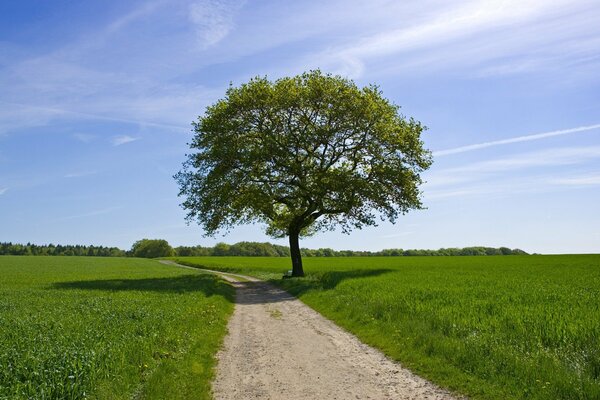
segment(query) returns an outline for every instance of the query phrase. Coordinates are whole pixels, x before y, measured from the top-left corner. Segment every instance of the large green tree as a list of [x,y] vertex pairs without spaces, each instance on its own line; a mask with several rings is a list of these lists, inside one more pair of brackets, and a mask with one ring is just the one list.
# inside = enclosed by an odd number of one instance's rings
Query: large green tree
[[267,224],[267,233],[275,237],[289,237],[293,276],[304,276],[298,237],[337,227],[347,234],[351,229],[376,224],[378,217],[394,222],[399,215],[421,207],[419,186],[422,182],[420,174],[431,165],[431,154],[423,146],[420,136],[425,128],[420,122],[399,114],[399,107],[383,97],[379,88],[373,85],[360,88],[351,80],[317,71],[271,81],[260,76],[238,87],[230,86],[224,98],[209,106],[193,125],[195,134],[190,146],[192,151],[176,176],[188,221],[197,221],[209,236],[237,224],[260,222]]

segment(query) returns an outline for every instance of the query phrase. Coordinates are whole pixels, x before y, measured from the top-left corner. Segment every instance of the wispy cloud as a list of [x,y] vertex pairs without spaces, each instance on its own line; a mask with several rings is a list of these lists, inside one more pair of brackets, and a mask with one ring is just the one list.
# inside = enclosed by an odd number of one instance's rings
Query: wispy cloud
[[128,25],[137,20],[157,10],[161,6],[165,4],[165,0],[161,1],[150,1],[144,2],[142,6],[132,10],[128,13],[121,16],[110,23],[105,30],[105,34],[112,34],[121,30]]
[[424,201],[436,201],[454,198],[490,197],[511,197],[517,194],[546,192],[551,190],[555,190],[556,186],[553,187],[544,182],[543,177],[533,177],[528,176],[524,177],[513,177],[512,179],[498,180],[491,182],[480,182],[463,185],[459,188],[451,188],[428,191],[424,192]]
[[390,234],[378,236],[381,238],[385,239],[401,237],[410,235],[414,233],[414,231],[403,231],[405,232],[401,232]]
[[95,135],[83,133],[77,133],[73,135],[74,138],[81,142],[85,143],[89,143],[95,139],[96,137]]
[[600,186],[600,174],[593,175],[570,176],[562,178],[548,178],[546,173],[531,175],[518,175],[514,176],[475,182],[466,182],[458,187],[451,187],[425,191],[424,196],[425,201],[435,201],[453,198],[484,197],[512,197],[518,194],[544,193],[553,192],[560,190],[571,190],[577,188],[587,188]]
[[77,214],[63,217],[56,220],[56,221],[60,221],[76,219],[89,217],[106,214],[110,213],[114,211],[122,208],[123,207],[115,206],[117,207],[112,207],[101,209],[96,210],[89,212],[81,214]]
[[468,36],[522,19],[533,14],[539,7],[526,1],[488,1],[484,3],[476,2],[469,2],[465,4],[461,4],[450,10],[443,10],[439,15],[431,15],[427,22],[403,28],[381,33],[365,38],[359,42],[340,51],[340,55],[348,59],[361,59],[369,57],[387,55],[415,49],[424,48],[445,43]]
[[[449,3],[438,0],[428,0],[422,5],[384,1],[363,2],[355,1],[333,1],[326,4],[256,5],[243,9],[245,19],[236,21],[237,14],[242,11],[244,1],[226,0],[171,2],[158,0],[132,9],[102,27],[92,26],[59,49],[11,61],[0,78],[4,93],[0,99],[14,104],[0,111],[0,133],[65,120],[85,118],[136,124],[168,130],[189,131],[189,123],[209,104],[222,95],[228,82],[205,81],[205,86],[191,85],[187,78],[192,77],[196,83],[202,68],[219,63],[225,63],[289,43],[304,42],[311,43],[310,50],[303,49],[284,59],[301,71],[315,66],[349,75],[359,75],[385,57],[397,74],[408,63],[416,62],[430,66],[446,67],[450,58],[459,53],[460,62],[477,59],[484,53],[498,57],[498,47],[485,49],[478,47],[470,53],[458,52],[456,46],[472,48],[473,43],[464,44],[466,39],[481,41],[482,46],[496,45],[498,35],[509,40],[500,53],[532,54],[538,43],[529,42],[516,33],[504,34],[518,24],[522,28],[544,20],[556,20],[563,24],[559,12],[566,2],[516,1],[475,2],[471,0]],[[580,60],[598,53],[600,43],[580,37],[581,29],[573,28],[579,20],[569,12],[564,17],[570,21],[565,29],[544,28],[544,34],[535,31],[526,38],[545,38],[546,47],[555,50],[557,41],[545,34],[551,32],[568,37],[578,56],[569,59]],[[521,71],[549,63],[525,60],[504,59],[483,67],[490,73]],[[289,67],[286,63],[274,62],[260,69],[276,75]],[[579,0],[572,9],[580,10],[587,2]],[[198,43],[210,53],[193,51]],[[575,43],[588,43],[583,49]],[[496,35],[492,41],[487,33]],[[272,20],[265,19],[275,12]],[[385,61],[376,68],[384,68]],[[230,36],[234,39],[223,43]],[[130,57],[122,57],[125,51]]]
[[563,174],[572,167],[590,163],[600,159],[600,145],[590,147],[574,147],[549,149],[519,154],[494,160],[473,163],[462,166],[433,171],[425,178],[427,182],[423,188],[425,201],[462,197],[489,196],[509,196],[518,193],[536,193],[559,189],[560,187],[594,185],[600,178],[596,176],[581,176],[561,178],[556,178],[556,174]]
[[[52,123],[76,119],[93,119],[134,124],[171,131],[189,131],[189,123],[225,89],[227,82],[223,82],[217,91],[181,79],[196,68],[201,54],[190,50],[194,45],[197,24],[185,20],[190,1],[174,2],[160,0],[145,2],[142,6],[131,10],[103,26],[90,25],[56,48],[36,54],[29,51],[25,56],[9,60],[2,65],[0,101],[7,106],[0,109],[0,134],[36,126],[46,126]],[[229,7],[220,2],[223,14],[236,7],[234,3]],[[208,13],[207,21],[214,21],[210,17],[219,13],[214,10]],[[122,57],[125,51],[129,57]]]
[[77,172],[72,172],[64,175],[64,178],[78,178],[92,175],[97,174],[97,171],[75,171]]
[[[34,111],[45,116],[46,120],[39,124],[45,124],[49,120],[62,117],[71,117],[88,119],[103,120],[115,122],[120,122],[145,126],[169,129],[170,130],[187,131],[190,129],[183,125],[177,125],[146,120],[118,117],[114,116],[71,110],[73,109],[24,104],[0,102],[19,109],[23,115],[26,115],[28,110]],[[137,107],[146,110],[151,109],[160,104],[166,105],[167,103],[173,106],[176,104],[170,104],[176,100],[172,98],[160,98],[149,99],[145,102],[137,100]],[[98,108],[109,107],[110,100],[99,99],[96,105]],[[86,134],[74,134],[75,138],[82,141],[94,139]],[[23,126],[27,126],[28,121],[23,121]]]
[[207,0],[203,0],[191,4],[189,8],[189,17],[196,27],[196,34],[201,47],[206,48],[215,45],[225,38],[234,27],[234,18],[236,14],[245,2],[241,1]]
[[402,70],[418,68],[429,70],[442,67],[447,69],[452,64],[463,65],[480,63],[505,57],[518,57],[509,63],[502,59],[503,69],[481,64],[481,68],[489,68],[487,73],[502,73],[528,70],[532,67],[546,67],[543,63],[532,60],[533,54],[531,49],[539,49],[535,54],[543,59],[552,56],[558,56],[563,60],[584,58],[597,53],[598,44],[582,53],[578,53],[577,41],[588,41],[590,8],[594,5],[589,1],[574,1],[559,0],[550,2],[538,0],[491,0],[486,2],[474,1],[453,2],[451,7],[443,3],[428,4],[429,13],[419,18],[411,15],[410,22],[403,21],[403,28],[382,30],[378,33],[365,36],[344,45],[330,48],[312,57],[329,68],[356,78],[361,76],[367,65],[376,60],[379,65],[387,56],[392,60],[390,69],[397,73]]
[[578,127],[533,134],[493,141],[458,147],[450,149],[434,151],[432,156],[436,157],[467,152],[496,146],[538,140],[558,136],[566,135],[581,132],[599,129],[600,128],[600,124],[591,125]]
[[492,176],[512,173],[516,170],[523,171],[535,168],[545,168],[561,166],[581,164],[593,160],[600,159],[600,146],[590,146],[588,147],[576,147],[554,148],[531,152],[523,153],[507,157],[487,161],[472,163],[458,167],[448,168],[432,172],[429,176],[426,177],[427,182],[426,187],[455,186],[479,180],[488,179]]
[[590,175],[576,176],[561,178],[557,178],[548,180],[548,183],[555,185],[578,186],[595,186],[600,185],[600,173]]
[[8,187],[3,187],[5,188],[0,188],[0,195],[2,195],[8,191]]
[[[427,191],[424,195],[425,200],[437,200],[458,197],[462,197],[474,195],[478,195],[485,194],[489,193],[489,187],[483,187],[485,188],[477,187],[471,187],[467,189],[449,190],[443,190]],[[499,188],[497,187],[494,189],[499,190]]]
[[136,141],[140,139],[139,137],[134,137],[127,135],[118,135],[120,136],[115,136],[111,138],[111,142],[113,146],[118,146]]
[[557,175],[564,175],[569,168],[595,162],[600,158],[600,146],[556,148],[525,153],[493,160],[473,163],[458,167],[448,168],[433,172],[426,178],[427,182],[424,186],[424,200],[438,200],[459,197],[469,197],[487,195],[504,195],[509,196],[518,193],[533,193],[552,190],[556,190],[562,186],[566,187],[600,185],[600,175],[583,175],[556,177]]

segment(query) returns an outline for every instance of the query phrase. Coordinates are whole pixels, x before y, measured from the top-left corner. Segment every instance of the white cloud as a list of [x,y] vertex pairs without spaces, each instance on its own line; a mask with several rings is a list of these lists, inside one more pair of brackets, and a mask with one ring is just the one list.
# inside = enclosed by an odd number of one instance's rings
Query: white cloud
[[457,197],[463,197],[473,195],[484,194],[489,192],[489,189],[475,188],[468,188],[470,189],[448,190],[444,190],[428,191],[424,193],[424,200],[436,200]]
[[107,35],[117,32],[121,30],[128,25],[137,20],[154,12],[161,6],[165,4],[165,1],[154,1],[152,2],[148,1],[143,3],[141,7],[133,9],[132,11],[116,19],[110,24],[108,26],[105,31]]
[[134,137],[127,135],[118,135],[120,136],[115,136],[111,138],[111,142],[114,146],[118,146],[132,142],[141,139],[138,137]]
[[461,197],[486,196],[509,196],[519,193],[536,193],[557,190],[561,187],[591,186],[600,185],[600,174],[556,177],[557,174],[564,174],[568,167],[587,163],[600,159],[600,146],[589,147],[579,147],[557,148],[525,153],[494,160],[473,163],[466,165],[432,172],[425,178],[427,182],[423,187],[424,201]]
[[[79,101],[80,96],[73,94],[67,98],[61,97],[59,89],[54,93],[45,97],[45,102],[54,104],[53,106],[0,102],[6,105],[0,112],[0,133],[5,133],[20,129],[38,126],[44,126],[61,119],[87,119],[135,124],[141,127],[152,127],[170,131],[189,132],[191,128],[189,124],[195,117],[203,112],[204,108],[224,92],[225,88],[211,90],[198,87],[171,87],[164,85],[160,88],[153,87],[141,89],[135,85],[131,85],[129,94],[111,93],[109,86],[97,93],[96,97],[85,102]],[[83,142],[94,139],[87,134],[76,134],[72,136]]]
[[76,219],[89,217],[106,214],[110,213],[114,211],[123,208],[119,206],[115,206],[117,207],[111,207],[103,209],[100,209],[85,213],[81,214],[72,215],[60,218],[55,220],[56,221],[62,221]]
[[517,194],[530,193],[537,193],[552,190],[552,187],[538,177],[525,176],[527,177],[515,177],[505,180],[493,180],[464,185],[458,188],[448,188],[436,190],[425,191],[423,196],[425,201],[443,200],[453,198],[462,198],[483,196],[487,197],[491,196],[496,197],[510,197]]
[[4,187],[6,188],[0,188],[0,195],[2,195],[8,191],[8,187]]
[[64,175],[64,178],[78,178],[92,175],[97,174],[97,171],[75,171],[77,172],[72,172]]
[[[147,2],[101,27],[91,26],[58,50],[10,59],[0,78],[0,99],[14,104],[0,110],[0,133],[76,118],[84,118],[131,123],[188,132],[190,122],[227,89],[225,81],[211,87],[190,84],[190,76],[197,84],[201,68],[227,62],[290,43],[307,43],[305,49],[244,73],[250,76],[263,72],[277,76],[316,67],[358,77],[374,67],[380,70],[389,67],[396,74],[406,73],[405,66],[411,64],[423,68],[446,68],[451,61],[463,65],[486,54],[492,57],[516,53],[533,57],[542,44],[553,54],[577,62],[598,54],[600,41],[589,38],[593,21],[582,21],[565,6],[565,2],[504,1],[480,2],[471,1],[447,2],[436,0],[414,3],[382,1],[333,1],[325,3],[295,4],[255,4],[244,9],[244,20],[235,21],[243,5],[243,1],[227,0],[221,1],[171,2],[161,0]],[[557,63],[542,63],[538,60],[504,59],[480,67],[487,74],[519,72]],[[191,51],[199,40],[203,48],[210,47],[210,53]],[[571,7],[576,11],[584,8],[586,1],[575,1]],[[563,45],[567,38],[572,52],[566,53]],[[553,21],[554,25],[538,26],[545,21]],[[225,46],[216,46],[230,36]],[[587,17],[592,20],[597,13],[590,12]],[[587,30],[587,41],[580,33]],[[522,29],[529,29],[527,36],[522,34]],[[233,75],[231,80],[241,79],[239,75]],[[478,75],[469,70],[469,77]]]
[[591,125],[578,127],[552,131],[542,133],[526,135],[522,136],[499,140],[464,146],[450,149],[434,151],[432,156],[436,157],[460,153],[496,146],[515,143],[538,140],[552,137],[559,136],[598,129],[600,128],[600,124]]
[[507,177],[502,177],[505,179],[488,179],[484,181],[474,182],[466,182],[458,187],[450,187],[431,190],[425,190],[423,197],[425,202],[443,200],[453,198],[479,197],[508,198],[521,194],[534,193],[546,193],[564,189],[571,190],[575,188],[595,187],[600,185],[600,175],[594,175],[574,176],[562,178],[548,178],[548,174],[543,173],[536,175],[515,175]]
[[218,43],[225,38],[234,27],[234,18],[238,11],[243,6],[243,2],[216,0],[203,0],[191,4],[189,8],[189,17],[196,27],[196,33],[201,47],[206,48],[210,47]]
[[595,186],[600,185],[600,174],[596,174],[592,175],[587,175],[570,177],[562,178],[557,178],[548,180],[548,183],[555,185],[578,186]]
[[[580,1],[502,0],[484,1],[466,1],[450,3],[457,5],[450,9],[444,4],[429,4],[423,8],[434,11],[420,17],[402,19],[403,28],[382,30],[378,33],[364,36],[345,45],[337,46],[312,56],[328,69],[344,72],[355,78],[360,77],[368,64],[377,59],[377,69],[398,73],[410,69],[430,70],[442,68],[446,69],[453,64],[464,65],[480,64],[503,57],[519,57],[515,60],[501,60],[501,66],[480,65],[490,74],[511,73],[546,67],[540,60],[553,56],[569,61],[595,55],[599,47],[597,43],[583,51],[579,43],[584,42],[590,43],[588,35],[595,23],[589,15],[597,15],[593,2],[585,0]],[[388,68],[382,66],[386,57],[391,59]],[[392,15],[397,18],[404,15],[395,11]]]
[[95,139],[96,137],[95,135],[83,133],[77,133],[73,135],[74,138],[84,143],[89,143]]
[[44,126],[54,119],[59,118],[64,114],[57,110],[44,109],[42,110],[33,110],[30,108],[25,108],[19,104],[5,102],[0,100],[1,107],[0,108],[0,136],[20,129],[34,127]]
[[600,146],[590,146],[588,147],[577,147],[555,148],[519,154],[513,156],[487,161],[473,163],[458,167],[448,168],[441,170],[431,172],[426,178],[426,188],[445,186],[453,186],[462,185],[466,183],[490,178],[490,176],[501,175],[518,170],[522,171],[533,168],[574,165],[583,163],[600,158]]
[[[204,108],[226,89],[226,81],[218,89],[209,89],[194,83],[182,81],[181,77],[196,69],[201,55],[189,52],[195,40],[195,27],[180,20],[187,17],[189,1],[173,3],[163,0],[149,2],[115,19],[103,27],[91,25],[68,42],[60,43],[62,47],[7,60],[0,75],[0,104],[0,134],[75,119],[94,119],[129,123],[172,131],[190,132],[190,122],[203,112]],[[226,13],[237,6],[231,2],[231,7],[222,9]]]
[[411,235],[415,233],[414,231],[405,231],[403,232],[399,232],[391,234],[383,235],[379,236],[380,238],[387,239],[401,237]]

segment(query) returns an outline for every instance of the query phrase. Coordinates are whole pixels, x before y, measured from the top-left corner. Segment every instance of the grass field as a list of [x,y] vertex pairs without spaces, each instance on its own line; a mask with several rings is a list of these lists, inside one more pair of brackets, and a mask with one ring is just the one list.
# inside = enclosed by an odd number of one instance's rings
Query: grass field
[[289,268],[290,260],[283,258],[202,257],[177,259],[181,263],[252,275],[274,281],[302,299],[305,303],[423,376],[441,385],[475,398],[490,399],[522,398],[527,399],[600,399],[600,256],[596,255],[559,256],[448,257],[304,258],[306,278],[281,280],[282,273]]
[[1,256],[0,261],[0,399],[169,399],[210,398],[210,381],[213,375],[214,356],[226,331],[226,322],[233,309],[233,288],[211,275],[162,265],[153,260],[83,257],[31,257]]

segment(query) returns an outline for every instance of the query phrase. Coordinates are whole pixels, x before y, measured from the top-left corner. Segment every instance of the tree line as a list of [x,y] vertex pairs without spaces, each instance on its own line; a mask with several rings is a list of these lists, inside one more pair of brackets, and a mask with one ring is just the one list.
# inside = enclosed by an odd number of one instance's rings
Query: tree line
[[52,244],[38,245],[30,243],[24,244],[20,244],[8,242],[0,242],[0,255],[32,255],[55,256],[82,256],[121,257],[126,256],[126,252],[116,247],[95,246],[91,245],[56,245]]
[[[459,248],[442,248],[437,250],[419,249],[386,249],[378,251],[336,250],[329,248],[322,248],[316,249],[302,248],[301,251],[303,257],[348,257],[363,256],[367,257],[372,256],[479,256],[502,255],[527,255],[528,253],[520,249],[512,249],[505,247],[495,248],[479,246]],[[224,243],[219,243],[213,247],[194,246],[192,247],[181,246],[174,249],[175,256],[263,256],[290,257],[290,252],[289,247],[269,243],[247,242],[240,242],[232,245]]]
[[[252,256],[275,257],[290,257],[289,247],[265,242],[240,242],[233,244],[219,243],[214,246],[185,246],[171,247],[166,240],[156,239],[143,239],[134,243],[131,249],[127,251],[114,247],[75,245],[56,245],[14,244],[10,242],[0,242],[0,255],[40,255],[63,256],[104,256],[123,257],[127,256],[149,258],[176,256]],[[479,246],[460,248],[442,248],[437,250],[417,249],[386,249],[377,251],[336,250],[329,248],[310,249],[306,248],[301,249],[302,256],[309,257],[343,257],[360,256],[364,257],[379,256],[480,256],[503,255],[524,255],[529,254],[520,249],[512,249],[505,247],[495,248]]]

